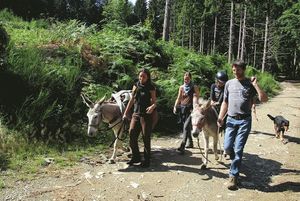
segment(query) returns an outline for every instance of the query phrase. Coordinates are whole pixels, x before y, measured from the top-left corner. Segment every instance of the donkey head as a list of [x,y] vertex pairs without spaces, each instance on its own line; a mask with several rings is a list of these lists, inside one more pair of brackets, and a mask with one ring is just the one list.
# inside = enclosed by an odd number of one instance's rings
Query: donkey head
[[95,136],[97,132],[101,122],[103,118],[102,113],[102,105],[105,99],[105,96],[100,100],[95,103],[94,103],[83,94],[81,94],[83,101],[89,108],[89,110],[87,114],[88,120],[88,129],[87,133],[89,137]]
[[194,137],[197,137],[199,133],[202,129],[205,126],[206,122],[207,111],[211,108],[211,104],[210,100],[203,104],[199,104],[199,106],[194,107],[194,108],[191,114],[192,128],[192,132],[191,132]]

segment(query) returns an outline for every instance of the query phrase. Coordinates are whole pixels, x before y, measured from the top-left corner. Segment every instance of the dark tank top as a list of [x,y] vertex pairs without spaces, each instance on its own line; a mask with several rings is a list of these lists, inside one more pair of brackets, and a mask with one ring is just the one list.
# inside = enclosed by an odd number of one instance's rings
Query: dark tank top
[[146,114],[146,110],[150,105],[151,107],[151,95],[150,91],[156,90],[153,84],[152,83],[148,83],[144,85],[139,82],[138,81],[135,85],[136,87],[135,96],[134,109],[134,113],[142,114]]

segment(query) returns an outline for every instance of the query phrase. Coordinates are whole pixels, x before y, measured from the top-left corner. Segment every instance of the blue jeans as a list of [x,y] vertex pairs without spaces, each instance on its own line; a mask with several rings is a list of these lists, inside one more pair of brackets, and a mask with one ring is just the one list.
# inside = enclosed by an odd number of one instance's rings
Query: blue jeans
[[237,120],[229,116],[228,116],[226,124],[226,127],[224,139],[224,150],[226,154],[230,155],[231,163],[229,175],[234,177],[238,177],[239,175],[242,159],[243,154],[243,150],[248,138],[251,128],[252,120],[251,116],[241,120]]

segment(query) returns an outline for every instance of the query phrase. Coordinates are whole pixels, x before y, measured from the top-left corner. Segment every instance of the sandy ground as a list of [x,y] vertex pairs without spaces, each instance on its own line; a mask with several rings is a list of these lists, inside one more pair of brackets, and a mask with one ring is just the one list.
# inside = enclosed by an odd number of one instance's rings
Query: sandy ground
[[[300,83],[282,82],[283,91],[267,103],[257,107],[258,121],[254,120],[251,134],[246,145],[241,175],[241,183],[238,191],[227,191],[226,184],[228,177],[228,168],[231,161],[223,159],[222,163],[215,161],[213,155],[209,154],[210,163],[207,170],[199,170],[202,162],[199,149],[189,149],[185,155],[179,155],[174,151],[180,142],[180,138],[160,138],[152,141],[153,161],[150,168],[142,169],[135,167],[128,168],[126,164],[127,156],[120,156],[116,164],[86,163],[79,163],[74,167],[58,171],[51,170],[51,165],[47,167],[32,181],[25,181],[9,182],[9,178],[4,178],[5,182],[10,183],[10,187],[0,190],[0,200],[123,200],[175,200],[179,201],[200,200],[300,200],[300,120]],[[276,115],[282,115],[290,120],[290,129],[285,136],[288,143],[284,144],[274,137],[273,125],[270,119],[265,115],[269,114]],[[105,156],[101,154],[92,160],[101,162]]]

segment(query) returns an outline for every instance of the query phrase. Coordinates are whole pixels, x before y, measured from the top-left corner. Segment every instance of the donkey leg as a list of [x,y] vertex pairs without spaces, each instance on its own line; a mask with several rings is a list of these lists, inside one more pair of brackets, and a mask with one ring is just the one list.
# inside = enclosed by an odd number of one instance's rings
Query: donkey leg
[[218,135],[217,135],[213,137],[213,146],[215,158],[215,160],[219,160],[218,151],[217,147],[218,145]]
[[120,128],[115,129],[113,130],[115,135],[116,140],[115,140],[113,149],[113,153],[110,159],[109,158],[109,163],[113,164],[114,162],[115,164],[116,154],[117,156],[117,151],[120,145],[120,140],[117,138],[121,138],[122,136],[123,131],[121,130],[118,136],[118,133]]
[[117,152],[118,146],[118,141],[120,140],[116,139],[114,143],[113,152],[111,158],[109,159],[109,163],[112,164],[116,163],[115,162]]
[[207,167],[208,161],[208,157],[209,141],[209,136],[204,133],[203,137],[204,139],[204,155],[203,164],[201,165],[201,169],[206,169]]

